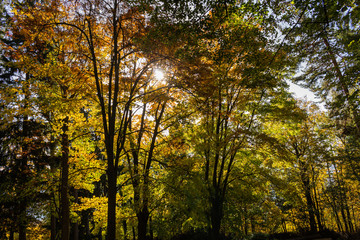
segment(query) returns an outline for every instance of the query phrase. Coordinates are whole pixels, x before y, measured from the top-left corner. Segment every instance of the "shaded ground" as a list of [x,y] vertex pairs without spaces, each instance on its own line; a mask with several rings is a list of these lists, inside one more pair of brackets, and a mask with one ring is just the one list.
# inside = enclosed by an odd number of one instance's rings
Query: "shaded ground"
[[[256,234],[240,239],[223,236],[218,240],[360,240],[360,233],[348,234],[341,234],[331,231],[323,231],[318,233],[288,233],[266,234],[260,233]],[[200,232],[190,232],[182,234],[171,239],[173,240],[209,240],[208,234],[204,232],[198,231]]]
[[360,240],[360,233],[346,234],[342,234],[327,230],[328,231],[324,231],[316,233],[281,233],[268,235],[266,234],[256,234],[252,236],[249,240]]

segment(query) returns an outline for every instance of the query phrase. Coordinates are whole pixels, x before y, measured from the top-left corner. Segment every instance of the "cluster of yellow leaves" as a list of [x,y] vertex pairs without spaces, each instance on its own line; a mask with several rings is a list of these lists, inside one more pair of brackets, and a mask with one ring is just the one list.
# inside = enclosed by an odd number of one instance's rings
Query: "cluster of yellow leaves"
[[91,153],[76,151],[73,156],[70,160],[70,167],[69,180],[73,186],[79,189],[85,189],[91,192],[94,190],[94,183],[100,180],[101,175],[105,173],[105,164],[100,161],[96,159],[96,153]]
[[[93,197],[89,198],[85,197],[79,197],[79,203],[73,203],[71,206],[71,213],[73,221],[78,221],[80,218],[79,214],[81,211],[85,211],[90,209],[93,210],[94,228],[92,233],[96,234],[102,229],[103,231],[106,227],[107,221],[107,204],[108,200],[107,197]],[[124,208],[120,207],[120,211],[117,212],[121,215],[117,217],[120,219],[129,218],[129,212],[125,212],[124,213]],[[124,202],[124,198],[117,194],[117,202],[121,205],[120,203]],[[129,209],[125,210],[129,211]]]
[[27,234],[27,238],[29,239],[46,240],[50,239],[50,230],[45,227],[38,224],[32,224],[28,227]]
[[72,214],[75,219],[78,218],[77,213],[81,213],[80,212],[85,210],[92,209],[94,210],[93,214],[93,218],[96,224],[95,225],[96,229],[94,229],[94,232],[98,232],[100,228],[106,226],[107,212],[107,197],[96,197],[88,198],[83,197],[79,198],[79,203],[73,203],[71,206],[71,210]]

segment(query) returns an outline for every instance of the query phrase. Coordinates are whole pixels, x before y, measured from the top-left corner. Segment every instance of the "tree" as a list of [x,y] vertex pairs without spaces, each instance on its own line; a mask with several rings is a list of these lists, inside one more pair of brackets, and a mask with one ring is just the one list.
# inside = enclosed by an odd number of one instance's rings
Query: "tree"
[[[93,80],[93,83],[87,83],[95,91],[100,109],[103,126],[104,137],[107,159],[108,197],[108,239],[115,239],[115,235],[117,182],[117,175],[120,158],[123,152],[126,138],[126,132],[128,128],[131,116],[130,112],[132,103],[141,86],[143,77],[153,60],[146,63],[138,62],[136,66],[140,68],[136,76],[130,74],[126,62],[131,60],[135,55],[142,58],[134,43],[135,38],[142,35],[146,26],[145,17],[141,14],[141,9],[128,3],[115,0],[110,2],[72,2],[65,4],[61,2],[50,1],[43,5],[35,4],[28,13],[31,19],[42,20],[34,24],[39,29],[46,29],[60,41],[66,42],[68,38],[77,39],[75,45],[68,43],[64,46],[75,46],[75,57],[70,64],[74,64],[82,73],[86,73],[89,79]],[[69,119],[65,117],[63,129],[63,144],[67,142],[66,132]],[[64,157],[69,154],[63,149]],[[74,79],[68,83],[75,84]],[[67,92],[67,87],[62,90]]]
[[0,200],[3,219],[1,233],[8,231],[13,238],[14,232],[19,232],[19,239],[26,239],[26,233],[29,223],[38,217],[36,213],[33,214],[28,210],[38,204],[44,206],[47,199],[47,195],[43,186],[43,180],[41,176],[46,173],[46,168],[52,160],[48,152],[51,147],[51,143],[48,138],[49,136],[49,130],[42,121],[33,117],[34,111],[28,106],[33,106],[34,99],[31,95],[28,79],[21,79],[21,71],[18,76],[12,75],[7,79],[7,83],[1,84],[1,103],[5,109],[1,111],[2,117],[0,135],[1,140],[0,153],[0,157],[1,169],[0,173],[2,194]]
[[278,123],[272,123],[270,128],[268,129],[270,136],[275,137],[280,145],[276,154],[279,161],[284,163],[283,168],[291,168],[294,175],[286,169],[284,178],[288,179],[287,182],[296,184],[292,187],[286,185],[287,191],[295,187],[298,190],[292,190],[299,196],[298,200],[289,198],[287,200],[300,207],[302,206],[306,211],[306,221],[308,230],[312,232],[321,231],[324,229],[324,224],[321,210],[319,206],[319,201],[322,190],[322,181],[326,181],[326,162],[330,160],[328,154],[331,144],[330,137],[328,136],[329,130],[326,125],[326,119],[325,114],[320,112],[316,106],[309,103],[304,103],[299,107],[306,109],[307,115],[302,119],[295,119]]
[[[60,218],[62,230],[61,233],[63,239],[69,239],[70,233],[69,182],[69,166],[71,139],[75,134],[74,132],[76,124],[82,121],[82,113],[80,113],[80,107],[81,101],[86,92],[87,88],[84,84],[87,79],[80,69],[81,63],[72,60],[77,56],[79,49],[74,47],[70,38],[63,38],[58,35],[63,32],[58,28],[46,28],[47,20],[49,16],[56,21],[65,17],[55,7],[46,5],[42,7],[36,2],[33,3],[18,3],[14,9],[13,23],[10,34],[15,37],[21,37],[23,43],[17,47],[8,46],[8,50],[11,55],[16,61],[15,65],[29,76],[27,80],[31,90],[31,94],[36,96],[36,103],[39,111],[35,117],[43,120],[52,127],[52,136],[51,141],[58,140],[60,144],[61,166],[60,205],[61,213]],[[39,8],[40,11],[34,11]]]
[[1,187],[3,191],[1,198],[1,206],[3,218],[1,234],[10,233],[10,238],[14,238],[14,232],[19,232],[19,239],[26,239],[27,235],[27,229],[32,222],[38,217],[37,213],[32,213],[31,208],[35,208],[37,202],[39,206],[44,207],[47,197],[44,186],[42,187],[43,180],[41,176],[46,173],[46,168],[52,160],[48,152],[51,147],[49,140],[49,129],[42,120],[34,118],[36,114],[33,108],[36,104],[35,98],[32,94],[31,84],[29,81],[29,75],[22,72],[16,64],[16,60],[9,55],[6,46],[17,48],[21,46],[24,42],[23,36],[19,35],[13,36],[6,35],[12,26],[8,7],[1,6],[2,14],[1,42],[2,48],[1,52],[0,81],[1,107],[1,153]]
[[[159,143],[158,136],[161,136],[166,129],[163,125],[165,113],[170,96],[169,97],[170,86],[158,86],[161,88],[167,88],[166,90],[158,89],[150,82],[144,86],[143,92],[145,97],[140,105],[140,98],[138,101],[141,113],[136,115],[137,109],[131,109],[134,111],[134,115],[131,119],[129,127],[130,134],[129,141],[130,148],[127,154],[127,167],[129,168],[134,194],[134,206],[138,221],[138,240],[146,240],[147,226],[150,214],[149,209],[149,204],[151,200],[151,182],[150,178],[155,178],[155,176],[152,177],[151,170],[155,156],[156,148]],[[146,92],[154,92],[151,94]],[[150,118],[154,118],[151,122]]]
[[[312,1],[304,3],[296,0],[292,6],[284,5],[298,20],[288,37],[288,43],[293,49],[292,54],[299,58],[299,71],[303,73],[293,80],[303,84],[310,88],[327,103],[327,107],[331,111],[332,117],[337,120],[338,128],[343,129],[344,133],[349,136],[349,142],[354,148],[358,148],[359,144],[354,138],[358,139],[360,131],[359,110],[359,92],[358,75],[359,63],[357,57],[359,53],[359,30],[353,23],[359,22],[359,8],[355,1]],[[288,20],[294,22],[293,17]],[[355,162],[352,163],[357,166]]]
[[[223,215],[223,206],[234,165],[239,159],[239,151],[251,144],[251,134],[259,123],[256,118],[260,104],[269,94],[279,81],[271,73],[270,67],[274,72],[278,70],[278,65],[271,60],[273,56],[271,51],[268,47],[266,39],[259,30],[259,21],[251,19],[252,10],[257,6],[250,3],[241,6],[233,5],[219,7],[211,11],[209,18],[204,21],[203,35],[196,35],[192,43],[185,46],[186,51],[183,57],[187,65],[182,68],[182,87],[191,93],[194,97],[194,104],[198,109],[199,126],[196,135],[196,152],[203,160],[204,180],[207,184],[210,207],[208,214],[212,239],[218,239],[220,235],[221,222]],[[269,60],[265,65],[263,59]]]

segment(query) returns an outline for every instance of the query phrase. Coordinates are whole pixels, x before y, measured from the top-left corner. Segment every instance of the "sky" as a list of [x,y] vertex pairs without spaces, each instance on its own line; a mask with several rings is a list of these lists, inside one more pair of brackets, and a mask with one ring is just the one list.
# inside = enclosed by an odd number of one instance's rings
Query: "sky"
[[317,105],[321,107],[324,111],[325,109],[324,103],[322,103],[320,98],[317,98],[313,92],[308,89],[302,87],[289,81],[288,80],[289,88],[290,92],[294,94],[293,95],[295,98],[304,99],[306,98],[308,101],[312,101],[317,103]]
[[301,98],[301,99],[305,97],[308,99],[306,100],[315,101],[319,101],[319,99],[316,99],[316,97],[313,92],[312,92],[309,90],[291,82],[288,82],[290,89],[289,87],[290,92],[294,93],[294,96],[297,98]]

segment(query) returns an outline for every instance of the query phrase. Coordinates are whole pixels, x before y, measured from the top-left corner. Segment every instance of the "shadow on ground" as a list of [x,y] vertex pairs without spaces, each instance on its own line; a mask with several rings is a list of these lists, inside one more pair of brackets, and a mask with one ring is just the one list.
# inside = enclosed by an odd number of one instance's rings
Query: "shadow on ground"
[[[322,232],[312,233],[282,233],[270,234],[258,233],[247,236],[243,238],[236,238],[225,236],[221,236],[220,240],[360,240],[360,233],[346,234],[341,234],[333,231],[327,230]],[[211,240],[206,232],[200,231],[192,231],[177,236],[171,239],[174,240]]]

